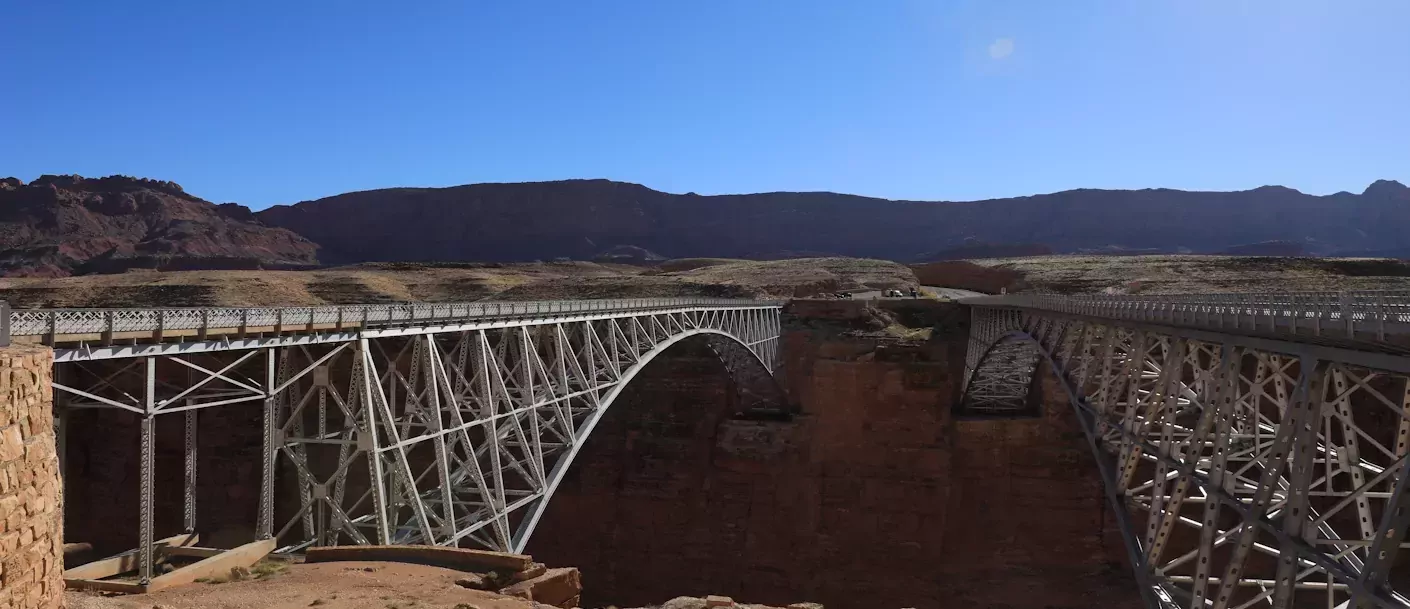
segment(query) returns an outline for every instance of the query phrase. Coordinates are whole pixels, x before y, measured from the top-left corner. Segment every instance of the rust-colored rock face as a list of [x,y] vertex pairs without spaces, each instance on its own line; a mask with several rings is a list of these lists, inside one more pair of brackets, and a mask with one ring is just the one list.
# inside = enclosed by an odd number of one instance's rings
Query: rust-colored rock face
[[53,428],[51,379],[52,353],[48,348],[10,347],[0,349],[0,607],[19,609],[48,609],[64,607],[63,586],[62,490]]
[[681,595],[725,594],[742,601],[782,605],[809,599],[831,608],[970,607],[1047,608],[1127,607],[1139,604],[1087,447],[1051,374],[1039,395],[1045,402],[1042,418],[1018,421],[955,421],[951,413],[960,391],[966,335],[964,309],[936,303],[898,303],[894,315],[933,323],[934,336],[924,344],[902,342],[868,330],[870,313],[863,301],[794,302],[784,341],[788,389],[805,413],[790,422],[730,421],[726,374],[707,353],[682,352],[659,361],[637,378],[594,433],[553,500],[528,549],[537,559],[582,568],[586,601],[632,606],[656,603]]
[[117,272],[130,268],[260,268],[310,265],[316,263],[317,245],[285,229],[265,226],[246,208],[234,204],[216,205],[187,194],[175,183],[116,176],[88,180],[79,176],[43,176],[27,185],[11,178],[0,185],[0,275],[53,277],[92,272]]
[[1039,417],[1019,420],[954,420],[952,483],[939,578],[946,597],[965,600],[953,606],[1033,608],[1135,607],[1141,604],[1125,555],[1120,534],[1102,490],[1098,470],[1057,378],[1043,366],[1037,397],[1043,405]]
[[913,265],[911,267],[921,285],[953,287],[997,295],[1003,290],[1015,291],[1023,286],[1021,273],[1012,269],[987,267],[965,261],[944,261]]

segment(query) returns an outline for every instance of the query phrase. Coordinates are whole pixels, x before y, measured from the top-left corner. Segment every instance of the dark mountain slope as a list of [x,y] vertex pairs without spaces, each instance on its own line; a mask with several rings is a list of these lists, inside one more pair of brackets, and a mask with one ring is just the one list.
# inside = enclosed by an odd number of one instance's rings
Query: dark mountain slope
[[1308,254],[1399,250],[1410,247],[1410,189],[1394,181],[1378,181],[1361,193],[1314,196],[1274,185],[1241,192],[1195,192],[1161,189],[1129,191],[1084,189],[1036,196],[969,202],[894,201],[833,193],[770,193],[714,196],[672,195],[633,184],[598,180],[469,185],[446,188],[400,188],[350,193],[257,212],[264,224],[288,228],[318,243],[326,264],[376,260],[527,260],[565,257],[585,259],[615,246],[632,245],[670,257],[775,257],[797,252],[908,260],[968,243],[1027,244],[1063,252],[1095,249],[1218,252],[1250,244],[1279,241],[1300,243]]

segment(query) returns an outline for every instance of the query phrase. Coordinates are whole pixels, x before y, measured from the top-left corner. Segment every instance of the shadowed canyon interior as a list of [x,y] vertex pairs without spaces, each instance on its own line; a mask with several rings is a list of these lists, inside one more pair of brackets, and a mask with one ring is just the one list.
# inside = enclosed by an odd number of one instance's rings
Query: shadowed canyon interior
[[863,302],[795,302],[785,311],[784,378],[802,414],[784,423],[735,419],[726,371],[706,352],[686,347],[647,368],[598,426],[557,491],[527,550],[539,559],[582,567],[588,604],[635,606],[682,595],[723,594],[768,605],[810,600],[832,607],[952,607],[1072,608],[1137,606],[1139,599],[1086,442],[1053,375],[1047,373],[1035,397],[1043,402],[1042,417],[1019,420],[956,420],[951,411],[960,396],[967,318],[961,307],[927,302],[882,304],[912,326],[935,326],[928,341],[895,339],[867,329],[869,311]]

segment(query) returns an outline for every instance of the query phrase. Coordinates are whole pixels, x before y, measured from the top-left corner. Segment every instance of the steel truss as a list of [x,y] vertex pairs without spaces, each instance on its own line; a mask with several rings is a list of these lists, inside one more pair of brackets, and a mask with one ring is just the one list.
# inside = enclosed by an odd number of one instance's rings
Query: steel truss
[[1194,337],[1178,328],[1089,319],[1036,310],[974,306],[965,395],[960,408],[983,414],[1017,412],[1029,407],[1029,391],[1038,363],[1047,362],[1064,384],[1093,450],[1149,607],[1407,607],[1410,602],[1395,590],[1389,573],[1410,525],[1410,480],[1406,473],[1410,437],[1410,376],[1322,358],[1326,351],[1290,342],[1213,341],[1207,332]]
[[[256,537],[278,539],[281,551],[347,543],[455,545],[522,552],[554,491],[589,434],[618,395],[650,361],[680,341],[698,336],[728,368],[741,412],[784,409],[784,398],[775,377],[779,352],[779,305],[735,303],[538,319],[475,320],[467,323],[365,329],[341,340],[309,341],[255,349],[220,349],[61,363],[54,384],[61,414],[76,407],[129,410],[141,420],[140,458],[139,571],[144,582],[152,577],[154,428],[157,415],[180,413],[185,417],[185,530],[196,529],[197,418],[202,409],[258,405],[262,412],[263,451]],[[276,491],[276,475],[292,476],[296,492]]]

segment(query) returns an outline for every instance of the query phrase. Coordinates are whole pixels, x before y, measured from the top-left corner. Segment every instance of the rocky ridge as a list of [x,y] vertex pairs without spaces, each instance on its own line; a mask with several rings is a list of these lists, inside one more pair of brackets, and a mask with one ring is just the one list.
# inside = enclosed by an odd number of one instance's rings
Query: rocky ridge
[[0,179],[0,276],[54,277],[99,272],[115,272],[135,268],[290,268],[317,264],[317,245],[289,230],[263,225],[247,207],[230,203],[217,205],[186,193],[177,183],[120,176],[91,179],[75,175],[45,175],[27,184],[16,178]]
[[972,202],[897,201],[825,192],[784,192],[711,196],[667,194],[637,184],[600,180],[476,184],[443,188],[394,188],[350,193],[254,212],[234,202],[217,205],[190,195],[173,182],[117,176],[97,178],[46,175],[28,184],[14,178],[0,179],[0,276],[58,276],[122,271],[133,268],[178,269],[282,268],[376,262],[591,260],[645,264],[681,258],[785,259],[807,257],[873,258],[906,262],[1083,252],[1111,255],[1170,253],[1410,257],[1403,227],[1410,226],[1410,188],[1391,180],[1376,181],[1361,192],[1314,196],[1276,185],[1235,192],[1081,189],[1041,195]]
[[[1167,189],[1115,190],[1080,189],[1049,194],[972,202],[897,201],[825,192],[785,192],[710,196],[669,194],[635,184],[602,180],[567,180],[550,182],[468,185],[443,188],[396,188],[350,193],[260,211],[256,215],[268,225],[286,227],[320,244],[324,263],[347,263],[378,260],[464,260],[517,261],[559,258],[586,259],[617,246],[631,246],[669,257],[785,258],[839,256],[886,259],[907,262],[942,258],[1088,251],[1110,254],[1151,253],[1213,253],[1264,242],[1294,242],[1308,255],[1364,255],[1370,251],[1410,251],[1403,228],[1410,225],[1410,188],[1390,180],[1377,181],[1359,194],[1310,195],[1288,188],[1271,186],[1236,192],[1198,192]],[[964,251],[978,243],[987,251]]]

